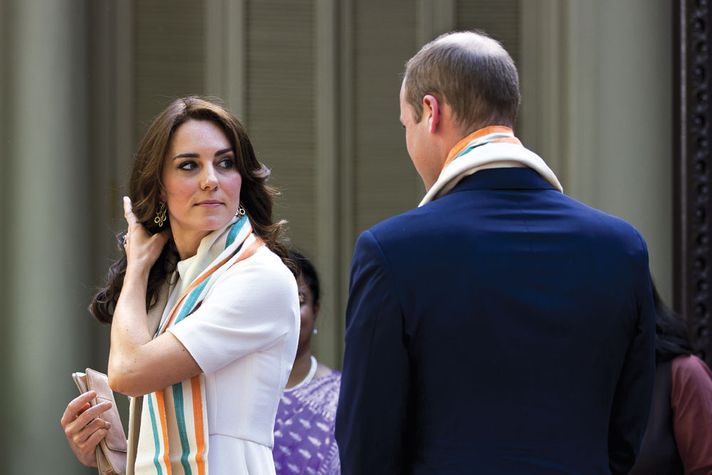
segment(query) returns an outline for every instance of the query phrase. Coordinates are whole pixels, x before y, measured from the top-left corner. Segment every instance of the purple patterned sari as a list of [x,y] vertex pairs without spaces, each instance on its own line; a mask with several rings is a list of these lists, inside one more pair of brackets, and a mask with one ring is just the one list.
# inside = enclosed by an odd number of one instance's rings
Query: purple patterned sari
[[280,401],[275,422],[273,454],[277,475],[296,475],[300,474],[327,475],[341,474],[338,450],[334,437],[335,417],[340,385],[341,374],[334,370],[326,376],[314,379],[306,383],[285,391]]

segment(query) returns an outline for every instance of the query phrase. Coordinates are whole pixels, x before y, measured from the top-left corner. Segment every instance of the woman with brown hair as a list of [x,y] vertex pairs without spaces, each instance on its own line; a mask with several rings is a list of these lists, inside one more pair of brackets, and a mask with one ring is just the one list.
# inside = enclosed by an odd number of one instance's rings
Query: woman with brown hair
[[[274,474],[272,457],[273,427],[279,398],[287,382],[297,346],[299,326],[299,302],[295,278],[284,263],[288,255],[280,241],[281,223],[274,223],[271,216],[274,191],[265,184],[270,171],[257,161],[249,139],[239,121],[220,105],[194,96],[173,101],[154,121],[138,147],[124,208],[128,229],[122,241],[123,255],[109,270],[108,283],[95,297],[89,310],[101,321],[112,323],[108,369],[109,383],[115,391],[132,396],[128,456],[128,473],[207,473],[208,465],[211,474]],[[100,414],[108,409],[105,403],[86,409],[94,393],[86,393],[69,403],[61,422],[73,451],[84,465],[96,466],[94,450],[109,429]]]

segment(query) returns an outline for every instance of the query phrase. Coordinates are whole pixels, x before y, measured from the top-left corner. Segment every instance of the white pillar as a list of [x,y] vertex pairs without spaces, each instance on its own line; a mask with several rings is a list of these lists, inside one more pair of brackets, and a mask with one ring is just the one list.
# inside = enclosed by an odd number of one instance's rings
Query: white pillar
[[5,100],[7,128],[3,152],[3,187],[7,189],[3,227],[11,251],[7,257],[7,268],[3,268],[8,290],[3,322],[10,359],[3,392],[11,398],[4,410],[9,427],[5,427],[7,452],[3,463],[8,473],[80,473],[80,468],[71,455],[58,422],[66,404],[76,393],[69,375],[87,362],[91,346],[88,336],[91,323],[85,309],[93,286],[89,280],[87,247],[89,227],[85,217],[92,205],[87,174],[87,67],[86,2],[73,0],[5,0],[4,25],[10,25],[9,61],[3,72],[9,86]]

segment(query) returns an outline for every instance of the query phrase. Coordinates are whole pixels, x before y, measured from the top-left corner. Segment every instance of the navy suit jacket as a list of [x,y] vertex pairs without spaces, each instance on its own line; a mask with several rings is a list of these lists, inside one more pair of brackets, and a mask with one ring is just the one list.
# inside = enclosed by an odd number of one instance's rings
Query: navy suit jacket
[[529,168],[483,170],[462,180],[450,193],[426,205],[380,223],[359,236],[353,257],[347,314],[346,347],[336,428],[343,474],[592,474],[625,473],[633,464],[647,420],[654,375],[654,315],[646,245],[637,231],[629,224],[565,196]]

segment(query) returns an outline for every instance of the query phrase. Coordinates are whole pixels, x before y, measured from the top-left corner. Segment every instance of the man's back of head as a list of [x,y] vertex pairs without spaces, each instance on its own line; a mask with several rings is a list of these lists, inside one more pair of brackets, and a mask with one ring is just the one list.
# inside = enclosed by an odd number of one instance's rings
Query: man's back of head
[[512,58],[499,42],[479,32],[455,32],[444,34],[427,44],[407,62],[403,85],[406,100],[413,108],[416,115],[415,120],[419,121],[423,110],[422,99],[425,95],[430,94],[450,105],[458,123],[465,135],[488,125],[501,125],[513,127],[517,114],[520,98],[518,74]]

